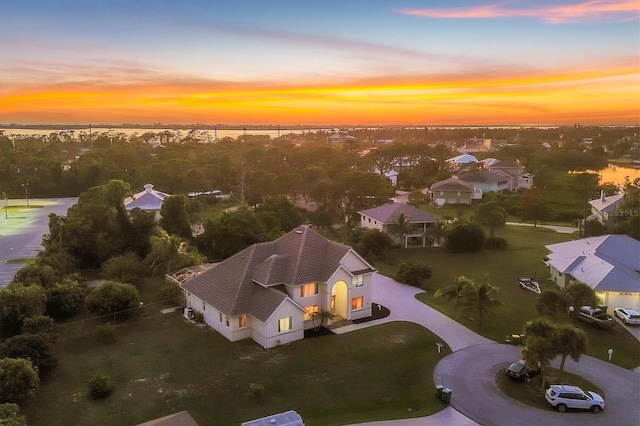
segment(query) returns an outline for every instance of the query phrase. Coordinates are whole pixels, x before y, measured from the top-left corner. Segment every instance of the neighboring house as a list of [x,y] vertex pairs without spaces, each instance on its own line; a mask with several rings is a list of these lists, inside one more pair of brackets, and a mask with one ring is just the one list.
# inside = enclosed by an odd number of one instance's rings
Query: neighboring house
[[170,195],[153,189],[153,184],[146,184],[143,191],[126,198],[124,201],[124,205],[127,211],[136,208],[138,208],[149,211],[154,211],[159,212],[162,206],[164,199]]
[[454,177],[434,183],[430,188],[430,192],[431,202],[440,206],[447,204],[471,204],[472,200],[482,198],[482,190],[476,188],[471,184]]
[[392,170],[387,170],[382,173],[378,167],[375,167],[373,170],[374,173],[382,175],[389,179],[391,183],[394,187],[397,186],[397,181],[399,173],[395,170],[391,169]]
[[573,282],[582,282],[594,289],[603,304],[613,308],[620,307],[628,307],[640,310],[640,242],[624,234],[614,234],[588,238],[545,246],[550,252],[544,262],[549,266],[552,280],[559,286],[563,288]]
[[475,156],[468,154],[463,154],[458,156],[447,159],[446,161],[449,165],[451,169],[455,170],[467,167],[478,162],[477,158]]
[[333,181],[329,178],[324,177],[302,185],[290,193],[289,198],[293,205],[297,208],[312,212],[318,211],[322,205],[322,202],[320,202],[311,197],[311,193],[320,185],[330,185]]
[[510,177],[509,188],[512,191],[516,191],[521,188],[524,189],[530,189],[533,185],[533,180],[534,176],[526,172],[523,166],[516,161],[506,160],[500,160],[493,158],[488,158],[481,161],[486,169],[493,172],[501,172]]
[[484,151],[491,150],[492,146],[492,139],[480,138],[468,138],[464,140],[464,145],[457,150],[462,153],[471,153],[480,152]]
[[610,230],[612,230],[615,222],[616,213],[616,209],[623,199],[624,195],[622,194],[618,194],[610,196],[605,195],[604,191],[601,191],[601,195],[599,199],[589,201],[591,208],[591,215],[586,220],[597,220]]
[[481,170],[473,172],[463,172],[455,176],[460,180],[469,183],[476,189],[480,189],[484,195],[484,193],[505,191],[510,189],[512,178],[508,175],[500,171]]
[[255,244],[216,265],[207,271],[181,282],[167,275],[168,279],[179,284],[185,296],[186,308],[202,313],[204,322],[231,341],[251,338],[263,347],[268,348],[303,339],[305,330],[320,324],[318,319],[314,322],[313,313],[329,310],[335,317],[328,324],[344,320],[353,320],[371,316],[371,294],[373,267],[348,246],[330,241],[309,227],[301,226],[274,241]]
[[[401,203],[388,203],[377,207],[357,212],[361,216],[360,228],[377,229],[390,235],[393,240],[404,248],[408,246],[410,242],[425,247],[432,236],[430,234],[436,223],[436,218],[425,212],[409,205]],[[403,212],[408,218],[412,228],[410,232],[404,236],[404,242],[390,231],[390,226],[397,222],[398,217]]]

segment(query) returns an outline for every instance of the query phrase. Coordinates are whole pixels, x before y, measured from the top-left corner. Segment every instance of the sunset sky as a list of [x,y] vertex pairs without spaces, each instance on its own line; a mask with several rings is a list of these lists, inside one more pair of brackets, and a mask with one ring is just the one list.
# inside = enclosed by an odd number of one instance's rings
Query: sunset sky
[[458,0],[436,1],[396,0],[269,0],[241,1],[152,0],[100,1],[60,0],[0,0],[0,123],[39,124],[128,123],[223,124],[479,125],[556,125],[565,124],[634,125],[640,121],[640,25],[638,0]]

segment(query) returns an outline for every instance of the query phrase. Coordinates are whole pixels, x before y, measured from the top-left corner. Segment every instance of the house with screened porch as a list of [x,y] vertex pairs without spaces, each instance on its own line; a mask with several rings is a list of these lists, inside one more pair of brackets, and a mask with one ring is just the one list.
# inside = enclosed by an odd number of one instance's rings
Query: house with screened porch
[[318,325],[319,321],[314,314],[323,311],[331,312],[334,316],[328,323],[365,318],[372,315],[372,277],[375,269],[349,246],[330,241],[308,226],[301,226],[273,241],[255,244],[206,270],[179,280],[168,277],[178,283],[183,291],[186,305],[185,312],[200,312],[204,322],[231,341],[251,338],[266,349],[304,338],[304,331]]

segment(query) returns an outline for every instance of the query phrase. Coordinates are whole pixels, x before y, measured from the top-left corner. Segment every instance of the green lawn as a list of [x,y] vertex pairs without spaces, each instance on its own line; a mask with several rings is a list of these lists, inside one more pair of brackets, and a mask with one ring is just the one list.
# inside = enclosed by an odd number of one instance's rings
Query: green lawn
[[[422,260],[433,267],[433,276],[425,283],[426,294],[419,295],[418,299],[451,317],[473,330],[495,341],[502,342],[507,334],[521,333],[526,321],[540,317],[535,308],[537,294],[520,288],[518,281],[518,276],[533,276],[538,278],[542,291],[556,287],[549,279],[549,270],[541,261],[548,252],[543,246],[550,244],[567,241],[575,237],[570,234],[562,234],[542,228],[507,226],[496,231],[496,235],[506,238],[510,247],[504,251],[486,250],[480,253],[458,254],[450,254],[440,248],[396,249],[382,261],[374,264],[383,275],[393,276],[400,262],[406,259]],[[488,281],[499,288],[499,298],[504,304],[501,308],[497,309],[493,318],[486,318],[481,330],[472,312],[469,319],[454,310],[453,303],[441,298],[435,298],[434,294],[437,289],[453,285],[458,275],[464,275],[479,282],[488,274]],[[619,325],[609,330],[602,330],[583,323],[576,324],[587,333],[589,340],[589,355],[605,360],[609,348],[614,349],[615,357],[614,362],[622,367],[631,369],[640,366],[640,343]],[[558,316],[556,321],[564,322],[569,320],[568,316]]]
[[[433,369],[438,360],[450,353],[447,347],[438,355],[435,342],[442,340],[420,326],[408,323],[386,324],[343,335],[317,337],[266,350],[250,340],[232,343],[210,329],[186,322],[179,313],[151,316],[117,325],[115,343],[103,344],[91,331],[92,327],[61,327],[62,334],[54,348],[60,362],[50,377],[43,382],[35,398],[24,410],[30,425],[78,425],[135,424],[187,409],[199,424],[236,425],[244,421],[291,409],[297,410],[309,425],[327,425],[429,415],[445,407],[433,395]],[[103,401],[90,401],[86,395],[86,382],[94,372],[106,372],[115,380],[115,393]],[[251,394],[249,388],[251,382],[264,386],[264,394],[260,399]]]

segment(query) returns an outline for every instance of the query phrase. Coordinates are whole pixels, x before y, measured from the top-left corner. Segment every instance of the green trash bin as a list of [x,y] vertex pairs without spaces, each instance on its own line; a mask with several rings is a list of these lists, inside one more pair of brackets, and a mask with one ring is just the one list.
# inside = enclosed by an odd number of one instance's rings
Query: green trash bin
[[452,390],[448,388],[444,388],[442,392],[442,401],[448,404],[451,400]]
[[445,386],[437,384],[439,385],[436,385],[436,396],[438,399],[442,399],[442,393],[444,389],[444,387]]

